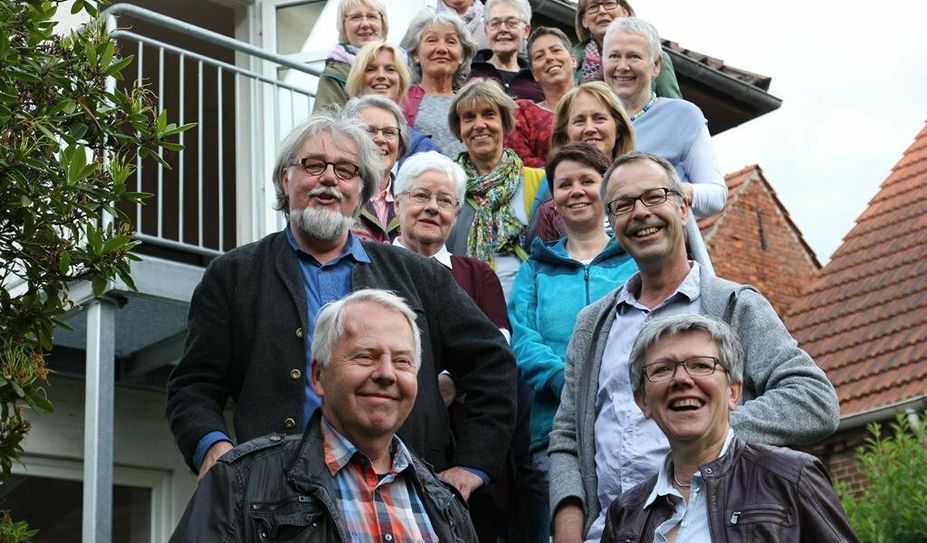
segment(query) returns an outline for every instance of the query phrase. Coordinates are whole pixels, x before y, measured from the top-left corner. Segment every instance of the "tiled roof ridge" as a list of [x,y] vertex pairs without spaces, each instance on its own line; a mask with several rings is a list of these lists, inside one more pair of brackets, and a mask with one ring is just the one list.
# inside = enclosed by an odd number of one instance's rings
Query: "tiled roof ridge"
[[[827,304],[822,304],[793,312],[789,314],[792,331],[804,330],[810,326],[799,324],[798,320],[803,315],[829,306],[840,305],[845,301],[860,295],[858,293],[841,297],[831,297]],[[909,290],[900,295],[881,299],[881,303],[886,303],[896,300],[909,297],[913,293],[927,291],[927,280],[923,289],[913,291]],[[831,286],[826,289],[822,289],[813,293],[807,291],[802,298],[807,298],[814,294],[818,294],[831,290]],[[869,308],[862,308],[855,312],[841,313],[840,317],[846,317],[861,312],[865,312]],[[857,280],[867,279],[878,275],[878,272],[870,275],[854,278]],[[847,281],[838,285],[834,285],[833,288],[847,285],[856,281]],[[927,272],[915,275],[909,277],[912,278],[927,276]],[[913,260],[903,262],[902,264],[907,264],[919,259],[911,259]]]
[[[820,271],[819,278],[802,293],[807,296],[846,286],[863,279],[868,278],[883,272],[879,269],[874,269],[869,273],[850,277],[838,282],[827,282],[824,278],[832,278],[837,275],[862,266],[867,266],[873,262],[884,259],[886,254],[869,252],[867,256],[851,263],[838,267],[832,265],[833,261]],[[922,259],[924,255],[908,249],[924,245],[924,241],[913,239],[908,243],[891,252],[898,258],[895,264],[902,265],[914,261]],[[864,249],[881,245],[877,242],[841,255],[841,260],[845,260],[859,253],[864,253]],[[897,240],[910,235],[910,232],[904,232],[895,237],[883,239],[883,242]],[[912,253],[905,258],[905,253]]]
[[[856,338],[856,340],[842,344],[837,348],[827,350],[815,351],[815,357],[821,357],[850,349],[862,344],[867,343],[916,327],[922,326],[923,323],[917,322],[913,323],[905,323],[900,327],[884,330],[879,334],[872,336],[850,336]],[[872,326],[875,321],[868,321],[868,322],[849,328],[842,329],[835,333],[819,336],[801,343],[802,348],[809,351],[811,347],[834,337]],[[858,362],[857,360],[831,366],[828,366],[828,370],[833,369],[837,369],[849,366]],[[927,306],[926,302],[910,308],[908,312],[912,312]],[[868,353],[865,358],[871,358],[880,353]],[[906,345],[916,344],[917,341],[907,343]],[[856,314],[860,312],[854,312],[843,316]],[[923,290],[917,292],[924,292],[924,288]]]
[[[720,227],[724,224],[726,215],[725,211],[730,207],[734,206],[744,189],[759,176],[762,177],[762,172],[759,166],[755,165],[745,167],[733,173],[725,175],[725,183],[729,193],[729,197],[721,211],[709,217],[705,217],[702,219],[714,219],[702,235],[705,240],[710,240]],[[735,186],[728,185],[728,181],[740,177],[746,177],[742,181]]]

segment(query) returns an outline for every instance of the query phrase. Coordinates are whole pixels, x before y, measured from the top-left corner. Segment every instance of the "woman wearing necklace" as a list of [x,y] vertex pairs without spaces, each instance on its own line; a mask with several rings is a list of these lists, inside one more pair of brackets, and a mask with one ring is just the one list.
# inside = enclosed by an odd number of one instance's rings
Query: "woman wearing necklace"
[[707,316],[696,314],[681,314],[649,319],[638,334],[630,354],[628,375],[635,402],[646,418],[652,419],[667,438],[670,450],[654,475],[624,492],[608,508],[602,543],[701,542],[737,542],[744,541],[853,543],[857,541],[821,461],[810,454],[753,442],[731,429],[731,414],[744,400],[744,352],[731,326]]
[[[609,27],[604,40],[604,80],[621,102],[632,121],[637,144],[636,150],[649,152],[662,157],[673,165],[685,183],[686,197],[695,216],[704,217],[715,214],[723,208],[728,193],[703,113],[696,105],[684,100],[657,97],[651,90],[652,81],[661,71],[660,41],[656,29],[645,21],[632,17],[614,20]],[[688,222],[690,235],[698,230],[693,219]]]
[[[612,21],[619,18],[634,17],[635,13],[630,3],[625,0],[578,0],[576,4],[575,29],[579,42],[573,49],[577,65],[574,76],[576,84],[603,80],[603,63],[602,44],[606,30]],[[658,96],[670,98],[682,98],[671,60],[668,54],[660,48],[664,70],[654,79],[653,89]]]
[[540,85],[544,95],[544,100],[537,103],[526,99],[516,99],[518,107],[515,113],[515,129],[506,140],[505,144],[516,152],[528,167],[544,167],[548,154],[550,138],[554,119],[553,113],[561,99],[574,86],[572,75],[575,64],[575,60],[570,52],[570,40],[560,29],[548,27],[538,27],[528,39],[528,49],[533,77]]
[[436,12],[427,7],[413,19],[402,42],[409,54],[414,83],[410,89],[402,106],[409,126],[429,136],[448,158],[453,159],[466,148],[449,130],[447,121],[451,103],[454,99],[454,93],[468,78],[471,61],[476,50],[462,19],[451,11]]

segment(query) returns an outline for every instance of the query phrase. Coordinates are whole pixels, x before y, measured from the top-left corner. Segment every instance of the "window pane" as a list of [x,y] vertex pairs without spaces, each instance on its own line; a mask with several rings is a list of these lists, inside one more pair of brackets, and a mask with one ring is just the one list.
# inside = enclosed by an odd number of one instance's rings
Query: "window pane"
[[[307,47],[307,41],[311,31],[325,6],[326,2],[322,1],[316,1],[303,4],[278,8],[276,14],[277,54],[297,54],[307,49],[317,48],[319,46]],[[335,43],[327,44],[326,48],[331,48]]]
[[[31,528],[40,530],[33,543],[81,543],[83,482],[40,477],[13,475],[8,482],[0,487],[0,509],[9,509],[14,520],[26,520]],[[151,525],[151,489],[118,485],[113,486],[113,543],[150,543]],[[53,503],[48,500],[54,496]]]

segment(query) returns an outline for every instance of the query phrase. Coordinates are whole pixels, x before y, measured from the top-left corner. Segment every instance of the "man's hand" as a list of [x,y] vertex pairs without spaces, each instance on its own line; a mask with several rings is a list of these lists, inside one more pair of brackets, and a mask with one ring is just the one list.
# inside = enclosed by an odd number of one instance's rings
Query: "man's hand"
[[554,515],[553,536],[554,543],[582,543],[583,539],[582,534],[584,522],[584,515],[583,510],[576,500],[571,500],[567,502],[561,502]]
[[453,380],[448,373],[443,372],[438,375],[438,388],[445,407],[449,407],[453,402],[456,396],[457,392],[456,386]]
[[198,476],[198,480],[202,480],[208,472],[220,457],[233,448],[233,445],[227,441],[218,441],[208,449],[200,468]]
[[460,467],[452,467],[440,473],[439,476],[445,481],[455,487],[465,500],[468,502],[471,492],[480,487],[483,483],[481,478],[473,473]]

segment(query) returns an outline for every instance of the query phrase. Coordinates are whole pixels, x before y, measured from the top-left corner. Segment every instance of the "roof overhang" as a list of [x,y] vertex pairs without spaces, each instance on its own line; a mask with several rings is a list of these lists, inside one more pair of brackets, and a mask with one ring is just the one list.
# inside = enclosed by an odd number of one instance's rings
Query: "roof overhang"
[[852,414],[841,418],[837,432],[841,432],[862,427],[874,422],[883,422],[892,420],[898,414],[916,413],[927,410],[927,395],[922,395],[917,397],[911,398],[876,408],[868,411]]
[[[782,101],[768,93],[770,78],[727,66],[717,59],[684,49],[674,43],[664,40],[664,49],[670,55],[683,96],[700,107],[708,120],[709,132],[717,134],[780,108]],[[575,14],[575,2],[564,0],[530,0],[536,25],[556,26],[575,38],[574,24]]]

